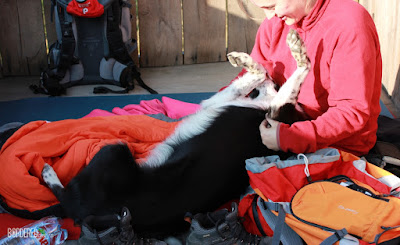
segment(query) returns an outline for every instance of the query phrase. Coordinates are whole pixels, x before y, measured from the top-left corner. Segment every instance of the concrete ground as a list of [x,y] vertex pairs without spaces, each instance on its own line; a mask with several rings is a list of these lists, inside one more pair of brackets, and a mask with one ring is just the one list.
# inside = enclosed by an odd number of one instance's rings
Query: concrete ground
[[[222,87],[228,84],[242,69],[231,66],[229,62],[220,62],[218,63],[210,63],[191,65],[151,68],[141,68],[140,71],[142,79],[147,85],[161,94],[176,93],[216,92]],[[39,97],[44,97],[48,95],[34,94],[29,88],[29,84],[39,84],[39,77],[7,77],[0,80],[0,101],[4,101],[15,100],[24,98]],[[96,96],[93,92],[93,88],[100,85],[82,85],[73,87],[67,89],[67,96]],[[150,94],[146,90],[135,84],[135,89],[129,92],[130,95],[135,94]],[[121,90],[121,87],[110,85],[103,85],[115,90]],[[103,95],[116,95],[118,94],[101,94]]]
[[[216,92],[222,87],[228,84],[242,70],[239,68],[232,67],[229,62],[219,62],[217,63],[210,63],[191,65],[151,68],[141,68],[140,70],[142,77],[146,84],[161,94],[172,93]],[[44,97],[48,95],[35,94],[29,89],[29,85],[39,83],[39,77],[7,77],[0,79],[0,101],[7,101],[35,97]],[[66,96],[98,96],[93,93],[93,88],[100,85],[82,85],[69,88]],[[387,93],[382,88],[381,96],[381,100],[396,117],[400,117],[400,111],[395,107]],[[149,94],[146,90],[136,85],[134,90],[128,94]],[[120,90],[120,87],[109,85],[103,85],[116,90]],[[109,94],[101,94],[102,96],[107,95],[118,95],[111,93]]]

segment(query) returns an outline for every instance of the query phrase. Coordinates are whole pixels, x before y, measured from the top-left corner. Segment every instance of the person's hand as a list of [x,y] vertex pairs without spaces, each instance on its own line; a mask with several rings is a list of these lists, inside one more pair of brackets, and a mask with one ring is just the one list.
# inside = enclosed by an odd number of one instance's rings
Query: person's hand
[[279,148],[277,136],[278,132],[277,133],[279,122],[269,118],[264,120],[263,120],[259,127],[262,143],[268,148],[275,151],[281,150]]

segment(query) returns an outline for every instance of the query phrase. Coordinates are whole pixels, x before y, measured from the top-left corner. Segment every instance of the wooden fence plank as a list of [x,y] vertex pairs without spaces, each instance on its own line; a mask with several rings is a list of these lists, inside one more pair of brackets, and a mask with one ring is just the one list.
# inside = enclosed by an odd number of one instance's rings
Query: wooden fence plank
[[175,0],[162,1],[156,0],[138,0],[139,24],[140,57],[140,64],[142,67],[155,66],[161,66],[180,65],[183,63],[182,50],[182,35],[181,12],[181,0]]
[[184,36],[184,64],[189,64],[210,62],[225,61],[226,59],[226,40],[225,36],[226,26],[226,2],[221,0],[183,0],[183,14]]
[[381,45],[383,69],[382,82],[388,92],[392,97],[393,101],[398,108],[400,108],[400,94],[399,87],[400,79],[399,75],[400,59],[400,31],[398,27],[398,22],[400,15],[400,2],[397,0],[385,0],[375,4],[375,22],[377,27]]
[[[250,0],[228,0],[228,53],[234,51],[240,51],[244,52],[251,53],[253,47],[256,34],[259,26],[265,17],[264,11],[260,8],[252,4]],[[242,3],[242,6],[239,5]]]
[[19,31],[19,23],[17,1],[13,0],[14,1],[0,1],[0,21],[1,25],[0,32],[0,51],[2,56],[3,66],[3,75],[27,75],[26,65],[26,61],[21,60],[22,55],[21,46],[21,37]]
[[400,32],[398,30],[398,20],[400,12],[398,10],[400,6],[398,0],[386,0],[382,1],[375,5],[375,23],[377,27],[380,40],[381,46],[383,69],[382,81],[390,95],[393,95],[396,80],[396,76],[398,71],[398,67],[400,63],[400,44],[399,40],[400,36]]
[[44,31],[42,11],[41,1],[35,0],[36,1],[28,0],[18,0],[18,11],[20,23],[21,45],[22,55],[22,59],[26,61],[25,65],[27,66],[28,75],[39,75],[41,71],[46,68],[46,48]]
[[388,93],[392,98],[397,107],[400,108],[400,36],[400,32],[398,29],[398,20],[400,16],[400,2],[397,0],[386,0],[377,2],[377,0],[359,0],[359,3],[363,5],[369,12],[373,18],[379,35],[382,57],[383,68],[382,71],[382,83]]

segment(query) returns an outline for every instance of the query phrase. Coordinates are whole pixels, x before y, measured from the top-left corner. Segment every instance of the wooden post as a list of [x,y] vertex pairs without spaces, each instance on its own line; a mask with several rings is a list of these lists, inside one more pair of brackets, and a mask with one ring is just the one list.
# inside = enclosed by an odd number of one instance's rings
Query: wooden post
[[181,11],[181,0],[175,0],[161,1],[157,0],[138,0],[139,24],[140,57],[140,67],[181,65],[183,63],[182,50],[182,34]]
[[41,70],[45,67],[46,48],[44,34],[42,11],[41,1],[21,0],[16,1],[0,1],[0,22],[2,25],[0,32],[0,49],[3,59],[3,69],[4,75],[39,75]]
[[183,0],[183,14],[184,36],[184,64],[191,64],[211,62],[226,61],[226,40],[225,36],[226,26],[226,2],[221,0]]

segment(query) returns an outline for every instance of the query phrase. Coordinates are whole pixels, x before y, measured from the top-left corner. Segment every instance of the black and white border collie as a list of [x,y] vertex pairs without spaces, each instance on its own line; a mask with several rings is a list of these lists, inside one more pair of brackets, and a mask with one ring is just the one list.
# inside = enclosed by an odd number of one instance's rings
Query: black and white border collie
[[161,237],[181,233],[188,229],[189,225],[184,219],[185,212],[198,213],[212,211],[243,194],[249,184],[244,160],[252,157],[281,154],[270,150],[262,143],[259,130],[260,123],[267,117],[290,124],[303,118],[301,112],[296,110],[297,96],[301,85],[309,71],[310,65],[304,44],[295,31],[290,31],[287,37],[287,43],[297,63],[297,68],[294,73],[278,91],[263,66],[256,62],[248,54],[235,52],[228,54],[229,61],[235,66],[244,67],[247,71],[243,76],[238,78],[227,88],[201,103],[201,109],[196,113],[184,119],[173,134],[155,148],[144,164],[138,165],[126,145],[120,144],[105,146],[95,155],[88,166],[84,169],[64,188],[51,167],[46,164],[42,173],[43,178],[60,202],[67,216],[79,222],[89,215],[102,215],[119,212],[122,207],[127,207],[132,215],[132,226],[139,235],[146,237]]

